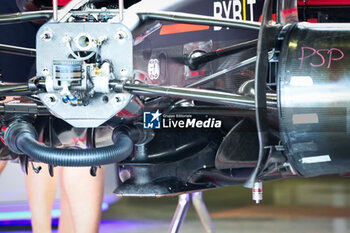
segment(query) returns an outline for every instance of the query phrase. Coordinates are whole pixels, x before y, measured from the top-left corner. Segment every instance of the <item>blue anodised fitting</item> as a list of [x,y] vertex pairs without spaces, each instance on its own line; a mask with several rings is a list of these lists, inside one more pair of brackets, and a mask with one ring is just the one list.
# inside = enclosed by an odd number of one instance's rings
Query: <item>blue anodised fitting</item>
[[64,103],[68,103],[69,101],[69,100],[68,96],[64,96],[63,98],[62,96],[62,100]]

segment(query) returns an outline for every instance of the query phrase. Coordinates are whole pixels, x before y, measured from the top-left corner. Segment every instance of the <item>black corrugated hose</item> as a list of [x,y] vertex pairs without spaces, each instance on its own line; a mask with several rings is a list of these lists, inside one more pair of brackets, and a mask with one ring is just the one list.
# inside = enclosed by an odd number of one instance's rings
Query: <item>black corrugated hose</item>
[[76,167],[95,166],[116,163],[124,160],[130,156],[134,148],[134,144],[131,138],[125,133],[117,131],[113,138],[114,144],[103,148],[85,149],[78,150],[74,149],[64,149],[52,148],[38,142],[36,132],[34,128],[31,124],[24,122],[17,122],[11,125],[10,125],[5,134],[5,140],[10,149],[15,152],[22,152],[37,161],[56,166]]

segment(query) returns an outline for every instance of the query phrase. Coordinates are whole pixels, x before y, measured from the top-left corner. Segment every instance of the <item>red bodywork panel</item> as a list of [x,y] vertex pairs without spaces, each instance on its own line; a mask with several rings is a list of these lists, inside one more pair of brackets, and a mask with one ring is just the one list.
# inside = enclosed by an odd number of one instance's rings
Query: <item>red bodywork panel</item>
[[70,2],[72,0],[58,0],[58,4],[59,6],[63,6]]
[[[350,5],[350,0],[306,0],[306,5]],[[298,5],[302,6],[305,5],[304,1],[302,0],[298,0]]]

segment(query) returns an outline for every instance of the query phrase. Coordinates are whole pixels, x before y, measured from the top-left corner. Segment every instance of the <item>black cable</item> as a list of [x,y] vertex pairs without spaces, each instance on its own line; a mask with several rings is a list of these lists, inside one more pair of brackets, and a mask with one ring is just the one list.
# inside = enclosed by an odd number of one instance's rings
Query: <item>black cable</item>
[[268,55],[270,43],[270,37],[271,37],[268,25],[268,21],[272,16],[272,0],[266,0],[264,4],[262,21],[262,25],[259,33],[258,44],[256,67],[255,76],[255,109],[257,130],[259,146],[259,151],[257,164],[251,175],[247,180],[244,185],[244,187],[253,188],[259,174],[263,165],[266,160],[266,148],[265,148],[268,143],[268,127],[267,112],[266,89],[268,69]]

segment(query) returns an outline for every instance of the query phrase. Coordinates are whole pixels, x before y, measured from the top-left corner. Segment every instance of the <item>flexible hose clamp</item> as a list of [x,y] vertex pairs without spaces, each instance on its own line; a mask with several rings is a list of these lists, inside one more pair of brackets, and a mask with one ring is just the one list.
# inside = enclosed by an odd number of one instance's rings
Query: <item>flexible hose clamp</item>
[[19,135],[23,133],[27,133],[31,134],[34,138],[38,138],[36,131],[36,130],[33,125],[25,121],[21,121],[17,120],[17,121],[12,122],[6,130],[4,136],[4,138],[5,142],[10,150],[11,151],[17,154],[23,154],[23,152],[19,150],[17,146],[17,142],[16,142]]

